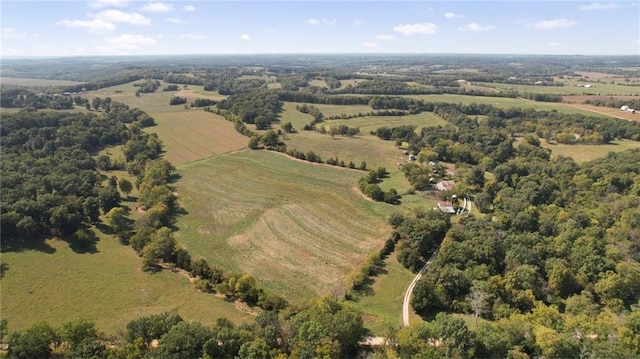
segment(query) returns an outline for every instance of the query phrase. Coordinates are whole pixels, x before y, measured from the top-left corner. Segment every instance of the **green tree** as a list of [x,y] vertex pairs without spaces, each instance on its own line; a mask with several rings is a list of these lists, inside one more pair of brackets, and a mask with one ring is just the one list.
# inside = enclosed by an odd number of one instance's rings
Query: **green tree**
[[150,358],[173,359],[196,358],[200,358],[204,355],[203,348],[206,342],[211,339],[212,335],[211,331],[197,322],[187,322],[181,321],[175,325],[164,335],[160,339],[157,347],[148,353]]
[[36,324],[29,328],[21,332],[13,332],[8,335],[6,342],[8,346],[7,353],[7,358],[12,359],[46,359],[50,357],[52,352],[52,347],[58,340],[55,330],[46,323],[42,322]]
[[125,178],[121,177],[118,181],[118,186],[121,192],[122,191],[127,197],[128,199],[129,195],[133,189],[133,186],[131,182]]
[[160,261],[167,262],[174,262],[176,253],[176,241],[170,228],[162,227],[156,233],[151,236],[151,241],[144,248],[142,252],[145,268],[150,269],[156,266]]

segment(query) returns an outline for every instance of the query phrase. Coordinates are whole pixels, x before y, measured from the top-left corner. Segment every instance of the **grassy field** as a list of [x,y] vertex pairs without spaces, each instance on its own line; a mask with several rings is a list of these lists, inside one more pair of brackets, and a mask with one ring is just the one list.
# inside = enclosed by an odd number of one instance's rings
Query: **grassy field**
[[214,155],[240,149],[246,146],[249,139],[236,131],[232,123],[226,120],[221,116],[200,110],[182,110],[182,112],[171,112],[157,113],[153,115],[158,126],[146,130],[157,133],[163,144],[166,152],[164,157],[174,165],[178,165],[208,157]]
[[[573,95],[597,94],[602,95],[640,95],[640,87],[628,86],[606,83],[608,82],[597,82],[597,80],[585,81],[574,79],[559,80],[565,85],[563,86],[527,85],[514,84],[508,83],[477,83],[477,85],[485,86],[505,91],[514,90],[521,92]],[[590,84],[593,86],[589,88],[583,87],[586,84]]]
[[234,303],[229,303],[213,295],[197,291],[185,276],[167,271],[151,274],[141,271],[142,261],[129,246],[124,246],[110,236],[103,236],[97,244],[97,252],[81,254],[73,251],[66,242],[58,240],[47,240],[45,250],[28,250],[2,253],[2,262],[8,266],[2,280],[1,318],[8,320],[10,330],[23,329],[43,320],[55,326],[77,318],[84,318],[94,321],[99,329],[109,335],[115,335],[122,331],[128,322],[140,316],[156,314],[166,311],[174,311],[187,320],[195,320],[212,325],[217,317],[226,317],[237,323],[251,321],[253,316],[234,308]]
[[555,110],[562,113],[579,114],[587,116],[599,116],[599,114],[573,107],[563,103],[538,102],[530,100],[515,98],[492,97],[482,96],[474,96],[447,94],[439,95],[406,95],[406,97],[418,98],[426,101],[439,102],[444,102],[468,104],[474,103],[483,104],[489,104],[501,108],[532,108],[541,111],[550,111]]
[[552,150],[552,156],[559,156],[572,157],[577,163],[585,162],[606,156],[610,152],[618,152],[636,148],[640,148],[640,142],[628,140],[621,140],[619,141],[611,141],[611,143],[606,145],[586,145],[578,144],[574,145],[556,144],[549,144],[545,141],[541,141],[541,146]]
[[165,159],[176,165],[243,148],[248,143],[248,138],[235,131],[232,123],[227,121],[223,117],[198,109],[187,109],[182,105],[170,106],[169,101],[172,96],[186,97],[189,102],[199,98],[222,99],[217,93],[208,92],[204,96],[201,92],[203,86],[190,86],[186,89],[168,92],[160,91],[139,96],[135,96],[136,87],[131,83],[102,89],[88,94],[99,97],[110,97],[115,101],[121,102],[133,107],[137,107],[145,111],[156,120],[157,126],[145,129],[149,132],[157,133],[164,146],[165,154]]
[[328,134],[321,134],[315,131],[301,131],[296,134],[289,135],[285,141],[286,144],[289,149],[296,149],[304,152],[313,151],[321,156],[325,160],[331,157],[335,157],[348,163],[352,160],[358,167],[363,160],[367,163],[369,169],[374,169],[378,167],[384,167],[391,170],[397,167],[396,163],[405,162],[406,158],[402,151],[395,146],[393,141],[384,141],[374,136],[367,134],[356,136],[352,138],[348,137],[336,136],[332,139]]
[[432,112],[424,112],[416,115],[396,116],[367,116],[350,119],[330,120],[324,122],[317,126],[323,126],[327,129],[332,126],[338,127],[336,126],[345,125],[351,127],[359,127],[362,133],[368,133],[382,127],[395,127],[405,125],[411,125],[416,126],[416,131],[419,132],[422,127],[428,127],[441,125],[443,126],[448,123]]
[[386,218],[394,206],[369,201],[352,189],[362,172],[297,161],[276,153],[264,151],[244,151],[240,153],[217,157],[179,167],[182,178],[178,184],[180,202],[189,214],[179,219],[177,237],[193,256],[203,256],[212,264],[234,271],[253,274],[266,288],[282,293],[292,300],[306,300],[318,294],[341,292],[344,276],[354,268],[362,264],[368,254],[380,247],[389,234]]
[[28,78],[6,77],[2,77],[0,82],[4,85],[13,85],[31,87],[52,87],[71,86],[81,84],[84,82],[69,81],[63,80],[51,80]]
[[[363,316],[365,323],[365,327],[372,331],[373,335],[382,336],[386,336],[390,328],[397,328],[402,325],[402,305],[405,292],[407,288],[414,276],[412,272],[405,268],[397,261],[395,252],[393,253],[384,261],[385,265],[381,275],[376,277],[368,292],[356,294],[350,303],[356,308],[363,312]],[[413,322],[419,321],[420,317],[412,313],[410,320]]]

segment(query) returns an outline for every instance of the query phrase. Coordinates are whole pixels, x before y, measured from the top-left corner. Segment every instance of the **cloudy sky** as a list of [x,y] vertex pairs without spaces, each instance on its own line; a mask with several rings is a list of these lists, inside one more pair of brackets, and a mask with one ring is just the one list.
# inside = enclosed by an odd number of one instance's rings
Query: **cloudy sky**
[[0,5],[2,36],[0,57],[119,55],[186,54],[275,53],[468,53],[525,54],[640,55],[640,0],[611,2],[607,1],[392,1],[192,1],[184,0],[162,1],[118,0],[65,1],[47,0],[1,0]]

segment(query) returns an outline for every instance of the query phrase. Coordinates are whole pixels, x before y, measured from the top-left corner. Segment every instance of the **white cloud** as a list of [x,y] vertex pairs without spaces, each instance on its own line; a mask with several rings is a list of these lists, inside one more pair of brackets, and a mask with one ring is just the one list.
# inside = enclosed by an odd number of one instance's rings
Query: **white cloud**
[[574,26],[576,23],[570,20],[562,18],[558,19],[556,19],[540,21],[532,24],[531,27],[538,29],[549,29],[569,27]]
[[72,28],[86,28],[92,31],[96,32],[111,31],[115,29],[115,25],[109,22],[105,21],[101,19],[94,19],[92,20],[65,20],[57,22],[56,25],[61,25]]
[[307,23],[311,25],[316,25],[321,23],[325,25],[332,25],[336,23],[338,21],[334,18],[335,19],[328,19],[324,18],[320,20],[314,18],[310,18],[306,20]]
[[251,39],[250,35],[245,33],[241,35],[240,38],[241,39],[245,41],[250,41]]
[[585,11],[604,10],[617,8],[621,7],[617,3],[613,2],[603,3],[598,2],[594,2],[594,3],[587,4],[579,6],[579,9]]
[[363,42],[362,45],[363,47],[368,48],[376,48],[377,46],[377,44],[373,42]]
[[105,10],[95,14],[89,14],[89,16],[94,18],[108,22],[115,22],[126,23],[136,25],[151,25],[151,20],[138,13],[132,12],[128,13],[117,10]]
[[558,42],[549,42],[548,45],[552,47],[557,47],[562,46],[562,44]]
[[390,34],[381,34],[376,36],[376,38],[380,40],[391,40],[396,39],[396,37]]
[[187,22],[187,21],[177,18],[167,18],[166,21],[171,23],[178,24],[186,24]]
[[209,37],[206,35],[188,34],[185,34],[180,36],[180,39],[191,40],[207,39]]
[[393,27],[393,31],[401,33],[405,35],[422,34],[434,34],[437,32],[438,26],[432,23],[422,22],[424,23],[410,24],[401,25]]
[[3,28],[1,34],[2,32],[2,38],[9,39],[24,39],[28,37],[29,36],[25,33],[21,32],[14,28]]
[[106,48],[109,48],[115,50],[134,50],[140,48],[140,46],[145,46],[152,45],[156,44],[156,40],[150,37],[140,35],[122,34],[115,37],[105,38],[108,45]]
[[185,5],[183,8],[184,11],[189,12],[195,12],[196,10],[195,6],[191,5]]
[[458,18],[462,18],[465,17],[461,14],[458,14],[451,12],[446,12],[443,16],[449,19]]
[[494,26],[482,26],[476,23],[470,23],[466,25],[458,28],[459,31],[476,31],[476,32],[480,31],[484,31],[491,30],[495,28]]
[[96,1],[89,2],[87,5],[92,8],[101,8],[113,6],[118,7],[126,7],[130,1],[131,0],[94,0]]
[[164,12],[168,12],[173,10],[173,6],[174,5],[165,3],[159,2],[151,2],[141,7],[141,11],[150,12],[160,13]]

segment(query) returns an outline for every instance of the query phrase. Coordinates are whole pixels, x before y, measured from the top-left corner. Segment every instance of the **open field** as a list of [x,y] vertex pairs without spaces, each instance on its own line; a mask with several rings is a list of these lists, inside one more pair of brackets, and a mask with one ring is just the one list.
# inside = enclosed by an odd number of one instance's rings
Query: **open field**
[[598,116],[598,114],[585,110],[569,106],[569,104],[562,103],[540,102],[519,98],[490,97],[484,96],[474,96],[447,94],[439,95],[408,95],[404,96],[421,99],[425,101],[438,102],[460,103],[467,105],[472,103],[483,104],[489,104],[501,108],[506,109],[514,107],[517,108],[532,108],[539,111],[550,111],[555,110],[562,113],[577,114],[581,114],[587,116]]
[[[569,95],[585,95],[589,94],[606,95],[640,95],[640,87],[634,86],[628,86],[613,84],[607,82],[585,81],[573,78],[560,80],[565,86],[526,85],[506,83],[473,83],[475,84],[490,87],[504,91],[515,90],[521,92],[556,94]],[[589,83],[592,87],[586,88],[583,86]]]
[[50,80],[30,78],[4,77],[0,78],[0,83],[4,85],[13,85],[31,87],[56,87],[71,86],[81,84],[84,82],[69,81],[63,80]]
[[182,178],[177,184],[180,202],[188,214],[179,219],[177,237],[179,242],[187,247],[193,257],[203,256],[211,264],[230,270],[254,275],[265,288],[284,294],[291,301],[304,301],[318,294],[339,293],[343,290],[343,279],[346,274],[363,263],[369,253],[380,248],[390,233],[385,217],[392,209],[392,205],[370,202],[352,188],[363,172],[293,160],[286,156],[268,151],[243,151],[183,165],[179,168]]
[[318,104],[312,104],[320,110],[325,117],[339,116],[343,115],[352,115],[360,113],[367,113],[374,110],[368,105],[340,105]]
[[339,160],[344,160],[347,164],[352,160],[358,167],[362,161],[366,161],[368,169],[374,169],[378,167],[385,167],[390,170],[396,168],[396,163],[406,161],[406,156],[395,146],[393,141],[384,141],[374,136],[364,133],[358,136],[352,137],[335,136],[333,139],[328,134],[321,134],[315,131],[299,131],[299,133],[288,135],[287,139],[285,143],[289,149],[296,149],[304,152],[313,151],[321,156],[323,160],[337,156]]
[[590,105],[586,104],[567,104],[567,106],[592,112],[592,113],[597,114],[601,114],[621,119],[636,121],[640,121],[640,113],[637,111],[634,113],[618,110],[620,109],[607,107]]
[[142,261],[130,247],[119,244],[117,239],[102,235],[95,253],[80,254],[71,250],[66,242],[58,240],[47,240],[45,250],[28,250],[2,253],[2,262],[8,266],[2,280],[2,292],[1,311],[3,319],[7,319],[10,330],[23,329],[43,320],[54,326],[79,318],[94,320],[99,330],[109,335],[115,335],[125,328],[126,324],[137,317],[173,310],[187,320],[195,320],[212,325],[218,317],[226,317],[237,323],[251,321],[252,316],[234,308],[234,304],[212,295],[197,291],[185,276],[167,271],[151,274],[141,271]]
[[367,116],[350,119],[328,120],[316,126],[323,126],[327,129],[332,126],[338,127],[336,126],[345,125],[351,127],[359,127],[363,134],[373,131],[381,127],[395,127],[405,125],[411,125],[416,126],[416,131],[419,132],[422,127],[428,127],[441,125],[443,126],[448,123],[432,112],[424,112],[416,115],[396,116]]
[[99,97],[110,97],[115,101],[123,102],[131,107],[137,107],[143,110],[156,120],[157,126],[145,129],[149,132],[157,133],[164,146],[165,154],[165,159],[176,165],[243,148],[248,143],[248,138],[238,133],[231,122],[227,121],[222,117],[199,109],[187,109],[182,105],[170,106],[169,101],[172,96],[186,97],[190,103],[198,98],[222,99],[216,92],[209,92],[205,95],[199,93],[198,86],[190,86],[186,89],[168,92],[160,91],[135,97],[135,87],[131,83],[102,89],[89,93]]
[[578,144],[574,145],[558,144],[548,144],[545,140],[541,141],[541,146],[552,150],[552,156],[559,156],[572,157],[577,163],[585,162],[606,156],[607,153],[612,152],[618,152],[636,148],[640,148],[640,142],[628,140],[613,141],[609,144],[605,145],[584,145]]
[[570,96],[563,96],[563,102],[568,103],[582,103],[588,100],[599,100],[603,101],[616,100],[639,100],[640,96],[602,96],[592,95],[574,96],[568,95]]
[[162,141],[166,152],[164,157],[174,165],[178,165],[208,157],[214,155],[228,152],[246,147],[249,139],[236,131],[232,123],[228,121],[221,116],[200,110],[181,110],[184,112],[173,112],[157,113],[153,115],[158,126],[145,129],[149,132],[156,132]]
[[[405,268],[397,261],[395,251],[384,261],[385,266],[382,274],[375,278],[369,293],[363,294],[355,294],[353,300],[348,303],[363,312],[363,318],[365,322],[365,327],[372,331],[375,336],[383,336],[387,335],[390,328],[397,328],[402,325],[402,305],[405,291],[415,275],[412,272]],[[420,317],[411,311],[411,319],[413,323],[419,321]]]

